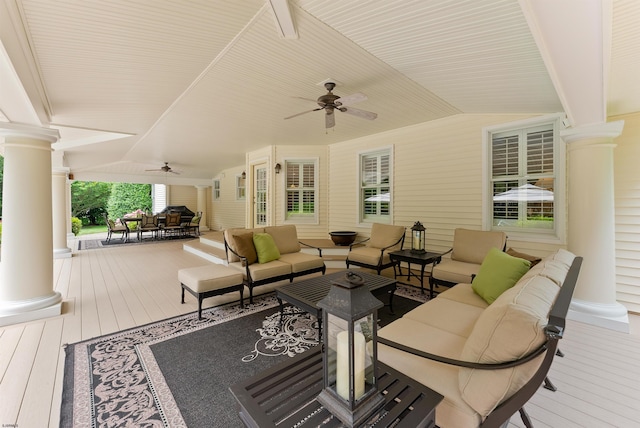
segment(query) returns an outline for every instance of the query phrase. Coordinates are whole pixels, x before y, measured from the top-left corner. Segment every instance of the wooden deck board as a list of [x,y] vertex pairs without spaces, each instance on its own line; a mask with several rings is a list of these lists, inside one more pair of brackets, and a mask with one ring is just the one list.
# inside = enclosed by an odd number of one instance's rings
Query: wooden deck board
[[[0,424],[17,424],[23,428],[58,427],[64,360],[63,345],[196,310],[197,302],[188,294],[184,305],[180,304],[180,291],[177,279],[177,269],[207,264],[202,259],[183,250],[180,242],[146,244],[142,246],[120,247],[80,251],[75,250],[72,258],[54,260],[55,289],[63,294],[63,313],[60,317],[0,328]],[[541,389],[526,406],[536,428],[580,427],[637,426],[640,418],[637,402],[640,392],[640,317],[632,316],[631,334],[620,333],[572,321],[568,322],[565,337],[559,345],[567,357],[555,359],[549,377],[559,387],[556,393]],[[237,294],[208,299],[203,303],[204,308],[238,298]],[[524,427],[518,415],[513,416],[509,427]]]

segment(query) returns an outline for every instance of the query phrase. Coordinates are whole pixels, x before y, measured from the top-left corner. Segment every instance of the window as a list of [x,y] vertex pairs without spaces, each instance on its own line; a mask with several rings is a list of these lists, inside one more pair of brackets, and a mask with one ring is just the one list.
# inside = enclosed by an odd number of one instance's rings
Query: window
[[286,181],[286,216],[285,220],[293,220],[297,221],[302,220],[313,221],[317,221],[316,210],[317,203],[316,199],[317,191],[316,185],[317,181],[316,172],[317,160],[302,160],[298,161],[285,161]]
[[363,222],[377,222],[390,223],[391,197],[390,193],[391,185],[391,149],[386,149],[380,151],[365,153],[361,154],[359,159],[360,167],[360,190],[359,194],[360,200],[360,220]]
[[155,184],[151,187],[153,187],[153,205],[152,209],[154,213],[162,211],[166,206],[166,186],[163,184]]
[[489,219],[484,220],[494,230],[502,230],[508,233],[511,238],[520,234],[530,237],[534,235],[560,237],[562,231],[558,226],[563,215],[564,207],[562,201],[564,182],[564,145],[557,135],[557,120],[548,118],[540,121],[521,123],[519,128],[489,130],[485,140],[489,142],[488,183],[490,199]]
[[244,200],[246,196],[246,178],[244,178],[240,175],[236,175],[236,199],[239,200]]
[[215,200],[219,200],[220,198],[220,180],[217,179],[213,181],[213,199]]

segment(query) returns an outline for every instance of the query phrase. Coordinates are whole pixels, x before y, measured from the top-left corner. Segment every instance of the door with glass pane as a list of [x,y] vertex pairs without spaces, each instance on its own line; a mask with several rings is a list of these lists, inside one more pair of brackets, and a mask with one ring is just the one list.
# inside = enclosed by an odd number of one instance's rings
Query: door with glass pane
[[262,164],[253,166],[254,187],[253,198],[254,207],[253,205],[253,227],[263,227],[267,225],[267,171],[266,164]]

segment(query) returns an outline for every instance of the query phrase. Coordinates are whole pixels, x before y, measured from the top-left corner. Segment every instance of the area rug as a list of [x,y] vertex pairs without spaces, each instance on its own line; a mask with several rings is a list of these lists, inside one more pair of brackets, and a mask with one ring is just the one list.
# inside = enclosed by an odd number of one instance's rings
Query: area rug
[[185,240],[196,239],[196,236],[188,235],[182,235],[180,236],[172,236],[160,239],[144,238],[140,240],[134,237],[130,237],[126,242],[119,238],[114,238],[108,242],[105,240],[93,239],[78,240],[78,250],[86,250],[103,248],[108,247],[128,246],[140,244],[158,243],[179,240]]
[[[241,309],[237,303],[203,310],[203,320],[198,320],[196,312],[66,346],[66,355],[60,427],[134,426],[177,427],[241,427],[235,402],[229,391],[230,386],[265,369],[318,345],[317,322],[315,317],[286,305],[281,324],[278,303],[273,294],[255,297],[253,304]],[[399,284],[394,301],[394,317],[386,308],[380,309],[380,323],[383,325],[426,300],[418,289]]]

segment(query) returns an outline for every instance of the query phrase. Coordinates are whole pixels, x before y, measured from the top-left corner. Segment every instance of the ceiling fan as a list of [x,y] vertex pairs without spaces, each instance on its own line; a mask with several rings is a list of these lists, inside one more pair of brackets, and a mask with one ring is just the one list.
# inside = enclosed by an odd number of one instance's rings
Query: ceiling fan
[[179,172],[173,171],[171,167],[168,164],[168,162],[164,162],[164,165],[158,169],[148,169],[144,171],[153,171],[176,174],[180,174]]
[[356,93],[343,97],[333,94],[332,90],[336,87],[336,83],[330,81],[323,84],[329,93],[321,96],[316,100],[313,100],[305,98],[297,97],[298,98],[318,103],[319,107],[311,110],[306,111],[284,118],[289,119],[314,111],[325,110],[325,126],[327,129],[335,126],[335,120],[334,111],[336,110],[356,116],[364,119],[373,120],[377,117],[376,113],[350,107],[350,105],[367,100],[367,96],[361,93]]

